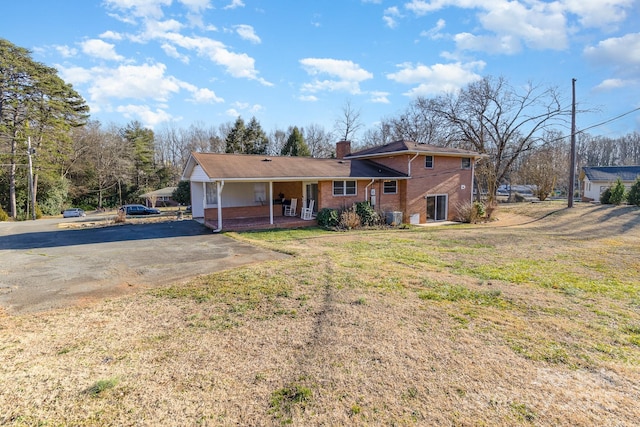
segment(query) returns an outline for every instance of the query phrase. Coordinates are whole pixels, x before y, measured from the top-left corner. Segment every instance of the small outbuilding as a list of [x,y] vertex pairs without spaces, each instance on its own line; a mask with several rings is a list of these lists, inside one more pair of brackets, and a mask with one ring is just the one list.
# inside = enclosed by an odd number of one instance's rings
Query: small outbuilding
[[580,178],[582,193],[582,201],[599,201],[601,194],[615,183],[619,177],[628,191],[640,175],[640,166],[636,165],[634,166],[605,166],[583,167],[580,174]]

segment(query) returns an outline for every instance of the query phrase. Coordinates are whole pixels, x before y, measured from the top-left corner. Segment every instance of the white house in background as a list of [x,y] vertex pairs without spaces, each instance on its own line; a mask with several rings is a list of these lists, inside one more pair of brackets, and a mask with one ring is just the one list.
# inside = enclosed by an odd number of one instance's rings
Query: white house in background
[[615,183],[618,178],[620,178],[628,191],[635,182],[637,178],[640,177],[640,166],[604,166],[600,167],[583,167],[580,176],[582,192],[582,201],[599,201],[601,194]]

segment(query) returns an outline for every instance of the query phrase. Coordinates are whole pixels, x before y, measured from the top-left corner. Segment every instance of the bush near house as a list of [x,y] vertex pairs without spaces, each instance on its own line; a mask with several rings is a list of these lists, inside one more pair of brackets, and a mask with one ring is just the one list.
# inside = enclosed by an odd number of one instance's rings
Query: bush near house
[[628,203],[633,205],[640,206],[640,177],[638,177],[636,181],[632,186],[630,190],[627,195]]
[[457,206],[458,215],[457,216],[457,221],[465,223],[470,223],[474,224],[482,220],[486,217],[486,209],[484,204],[478,201],[472,202],[466,202],[462,203]]
[[603,192],[600,198],[600,202],[603,204],[608,204],[619,205],[623,203],[626,199],[626,190],[622,181],[619,177],[614,184]]

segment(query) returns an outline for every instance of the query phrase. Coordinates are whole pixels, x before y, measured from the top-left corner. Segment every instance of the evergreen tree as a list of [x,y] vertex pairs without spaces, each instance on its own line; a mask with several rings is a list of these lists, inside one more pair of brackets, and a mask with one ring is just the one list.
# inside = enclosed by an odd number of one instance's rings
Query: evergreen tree
[[244,143],[244,154],[266,154],[269,141],[261,126],[255,117],[252,118],[247,126]]
[[59,78],[55,69],[35,61],[30,56],[31,52],[0,38],[0,139],[3,143],[0,148],[4,163],[8,163],[9,206],[12,218],[17,218],[17,201],[18,187],[26,183],[18,181],[17,165],[24,162],[21,157],[26,150],[27,141],[31,141],[32,147],[38,155],[34,157],[34,194],[37,195],[37,184],[39,173],[50,174],[49,181],[61,180],[71,141],[68,135],[72,127],[83,125],[88,118],[88,107],[83,99],[71,86]]
[[302,156],[307,157],[311,156],[309,148],[305,142],[303,136],[296,126],[291,131],[291,132],[285,144],[282,149],[280,154],[284,156]]
[[638,177],[628,193],[627,196],[629,204],[640,206],[640,177]]
[[226,143],[226,153],[232,153],[237,154],[244,153],[244,140],[246,131],[245,124],[242,118],[238,117],[233,127],[229,132],[225,141]]
[[133,121],[126,126],[121,132],[121,136],[129,143],[130,153],[134,169],[133,174],[135,181],[136,190],[140,190],[147,189],[150,185],[150,179],[154,174],[155,170],[154,159],[154,134],[152,130],[143,128],[141,123],[137,121]]
[[625,199],[626,194],[625,193],[626,190],[624,184],[619,177],[611,188],[610,203],[616,205],[620,205]]

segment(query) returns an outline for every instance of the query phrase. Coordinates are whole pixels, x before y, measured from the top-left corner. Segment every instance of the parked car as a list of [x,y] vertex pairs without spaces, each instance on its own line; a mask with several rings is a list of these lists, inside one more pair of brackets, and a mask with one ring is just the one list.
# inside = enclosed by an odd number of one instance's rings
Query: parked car
[[71,208],[63,211],[63,218],[78,217],[84,217],[87,215],[86,214],[82,209],[78,208]]
[[151,215],[160,214],[159,209],[154,208],[150,208],[140,204],[130,204],[128,205],[123,205],[119,210],[123,212],[127,215]]

